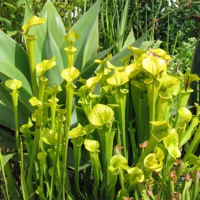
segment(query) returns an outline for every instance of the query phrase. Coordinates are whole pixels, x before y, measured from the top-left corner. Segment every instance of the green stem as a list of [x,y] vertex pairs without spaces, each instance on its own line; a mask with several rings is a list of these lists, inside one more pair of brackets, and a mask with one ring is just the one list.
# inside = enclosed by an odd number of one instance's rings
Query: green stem
[[[148,9],[148,4],[146,2],[145,7],[145,33],[147,33],[147,24],[148,20],[147,13],[148,15],[148,11],[147,7]],[[147,35],[146,37],[146,42],[147,40]]]
[[130,137],[130,140],[132,141],[130,141],[132,149],[132,152],[133,158],[132,158],[134,162],[137,162],[138,160],[138,149],[136,143],[135,139],[136,140],[135,134],[136,136],[136,129],[132,127],[132,122],[129,122],[129,126],[128,129]]
[[76,49],[73,50],[69,49],[69,47],[68,47],[66,48],[65,48],[67,60],[67,67],[69,68],[73,66],[74,58],[74,54],[76,50]]
[[[107,196],[103,199],[109,199],[113,200],[115,195],[115,190],[117,182],[118,178],[117,180],[117,175],[113,175],[110,171],[109,176],[110,174],[110,180],[112,180],[108,187],[106,189],[107,191],[107,195],[106,193]],[[100,199],[102,199],[101,197]]]
[[178,31],[175,38],[175,42],[174,42],[171,55],[174,56],[174,54],[176,47],[177,42],[179,34],[179,33]]
[[21,182],[21,186],[23,197],[23,199],[29,199],[28,190],[27,192],[27,187],[24,176],[24,165],[23,154],[23,150],[22,139],[20,142],[20,153],[21,157],[20,168],[20,174]]
[[123,91],[123,94],[119,88],[118,91],[115,95],[115,102],[120,106],[117,109],[118,113],[120,129],[121,129],[121,136],[122,146],[124,147],[123,151],[124,149],[124,154],[125,158],[129,159],[128,158],[128,151],[126,135],[125,117],[126,101],[126,93],[128,92],[124,93]]
[[142,164],[144,159],[148,154],[152,152],[152,151],[156,146],[158,142],[156,138],[155,138],[152,134],[150,138],[147,146],[141,155],[139,160],[137,164],[137,167],[140,167]]
[[44,77],[39,77],[39,91],[38,100],[40,100],[43,104],[44,98],[44,93],[47,79]]
[[40,181],[40,186],[43,190],[44,178],[43,179],[44,176],[44,171],[43,170],[44,166],[44,162],[42,161],[40,161],[40,179],[39,177]]
[[174,192],[174,181],[172,180],[169,181],[170,193],[173,194]]
[[6,195],[7,199],[10,200],[10,198],[8,192],[8,186],[6,176],[5,177],[4,165],[1,152],[1,148],[0,151],[0,160],[1,172],[3,176],[3,180],[5,185]]
[[[50,193],[49,200],[52,200],[53,199],[54,187],[56,174],[56,170],[59,154],[59,148],[60,138],[62,133],[63,127],[62,129],[62,124],[63,124],[61,120],[59,120],[58,125],[58,139],[57,144],[56,155],[55,160],[53,164],[53,173],[51,181],[50,189]],[[59,193],[60,195],[60,192]]]
[[13,196],[14,196],[16,200],[20,200],[21,198],[19,194],[20,194],[18,190],[17,189],[16,181],[14,180],[11,169],[9,162],[5,164],[4,169],[5,167],[5,171],[7,178],[7,179],[9,190],[12,195]]
[[57,101],[56,103],[55,98],[53,98],[51,104],[50,102],[51,106],[51,130],[54,130],[55,124],[55,117],[56,113]]
[[131,90],[132,98],[134,102],[133,105],[136,119],[137,133],[137,144],[140,144],[149,139],[150,135],[149,115],[148,104],[148,98],[146,94],[144,94],[144,90],[140,89],[141,88],[134,86],[132,83],[131,86]]
[[90,156],[92,164],[94,171],[94,182],[92,194],[93,194],[94,199],[97,199],[98,193],[99,184],[100,178],[100,164],[99,157],[97,152],[90,152]]
[[199,122],[198,117],[199,116],[193,116],[192,120],[186,132],[185,133],[180,135],[179,138],[179,147],[182,147],[192,136]]
[[[160,84],[160,82],[156,80],[156,77],[154,77],[152,82],[147,84],[148,95],[149,109],[149,121],[155,121],[156,117],[156,106],[158,95],[159,88]],[[150,125],[150,130],[152,130],[152,125]]]
[[133,189],[134,197],[135,200],[139,200],[138,193],[138,191],[136,185],[135,185]]
[[192,183],[192,179],[190,179],[190,181],[185,180],[185,182],[182,192],[181,200],[187,200],[185,199],[189,200],[190,198],[189,199],[187,198],[188,194],[189,191],[188,191]]
[[85,0],[84,3],[84,15],[86,12],[87,0]]
[[27,184],[29,193],[30,195],[33,191],[33,184],[32,179],[34,163],[37,150],[41,135],[41,132],[42,128],[41,130],[42,117],[43,111],[42,113],[42,108],[38,108],[35,112],[36,112],[36,121],[35,130],[35,134],[32,150],[30,162],[28,170],[27,180]]
[[183,162],[186,162],[188,159],[190,155],[193,151],[196,146],[199,142],[200,138],[200,125],[197,130],[191,143],[188,149],[187,150],[187,151],[183,159]]
[[170,26],[169,17],[169,13],[167,16],[167,35],[166,40],[167,52],[169,52],[169,38]]
[[177,131],[179,122],[181,119],[181,117],[178,113],[179,108],[184,107],[186,106],[190,96],[191,92],[193,92],[193,90],[191,89],[187,89],[187,90],[186,92],[184,88],[181,88],[179,94],[177,107],[177,111],[176,118],[174,126],[176,129]]
[[166,181],[167,176],[170,172],[170,171],[174,165],[175,161],[175,158],[172,158],[167,152],[164,154],[168,155],[166,156],[167,158],[166,159],[166,163],[164,167],[163,173],[166,175],[162,177],[161,185],[162,185],[167,182]]
[[121,189],[125,189],[124,182],[124,174],[122,169],[121,168],[119,175],[119,179],[121,187]]
[[[158,8],[155,9],[157,10],[155,14],[152,18],[153,18],[152,30],[151,35],[151,40],[154,40],[154,35],[155,25],[158,14],[159,14],[162,3],[162,0],[160,0],[159,3]],[[154,2],[152,2],[153,6],[152,4],[153,7],[153,11],[154,9]]]
[[[79,185],[79,168],[81,156],[81,151],[82,145],[79,145],[75,144],[76,142],[77,141],[73,142],[74,151],[74,155],[75,171],[75,187],[78,194],[80,195],[81,199],[87,200],[86,199],[82,193],[81,193]],[[71,139],[74,140],[79,140],[79,138],[74,138],[76,139]]]
[[28,35],[27,37],[26,35],[27,46],[27,50],[28,54],[29,64],[31,79],[33,94],[33,96],[37,97],[38,95],[38,88],[36,74],[35,62],[34,57],[34,42],[36,38],[36,36],[34,36]]
[[11,93],[12,97],[14,111],[15,127],[15,134],[16,142],[17,152],[18,158],[20,161],[20,146],[19,135],[18,120],[18,91],[14,91]]
[[195,171],[194,174],[194,181],[192,193],[192,198],[190,199],[194,200],[192,199],[197,199],[198,191],[199,191],[200,179],[200,172],[199,171]]
[[178,129],[177,134],[178,132],[179,143],[179,145],[182,139],[180,138],[183,138],[186,131],[186,124],[185,122],[184,126],[180,127],[179,125]]
[[103,169],[103,177],[102,186],[101,190],[104,190],[105,192],[105,196],[107,196],[107,192],[106,188],[107,188],[110,182],[109,177],[109,170],[108,170],[110,159],[112,155],[113,141],[114,137],[114,133],[112,133],[111,126],[110,124],[110,127],[107,127],[106,125],[101,128],[103,129],[98,129],[98,131],[101,147],[101,153],[102,159],[103,165],[102,163]]
[[64,147],[63,164],[63,196],[63,200],[65,200],[65,184],[67,187],[67,192],[70,193],[71,193],[70,181],[69,180],[67,166],[67,159],[68,145],[69,133],[71,120],[72,104],[73,98],[74,88],[72,84],[73,83],[66,85],[66,92],[67,96],[66,101],[66,108],[67,112],[66,119],[65,129],[64,136]]
[[[53,173],[51,185],[51,194],[53,197],[54,183],[54,182],[56,174],[56,168],[57,164],[59,161],[59,155],[60,147],[61,137],[63,134],[63,123],[64,113],[60,112],[59,111],[58,126],[58,139],[57,144],[56,155],[55,162],[53,168]],[[62,192],[62,186],[61,188],[58,192],[58,199],[60,199],[60,196]],[[58,170],[59,179],[60,181],[60,174]]]
[[[145,183],[138,183],[138,188],[141,195],[144,200],[150,200],[150,199],[147,194],[146,192],[146,188],[144,184]],[[153,193],[152,196],[153,198]],[[154,197],[154,199],[155,199],[155,198]]]
[[158,97],[157,110],[156,108],[157,113],[156,116],[156,120],[159,121],[165,120],[168,121],[170,116],[170,113],[166,113],[167,109],[168,106],[170,101],[173,98],[170,96],[161,96],[161,93]]

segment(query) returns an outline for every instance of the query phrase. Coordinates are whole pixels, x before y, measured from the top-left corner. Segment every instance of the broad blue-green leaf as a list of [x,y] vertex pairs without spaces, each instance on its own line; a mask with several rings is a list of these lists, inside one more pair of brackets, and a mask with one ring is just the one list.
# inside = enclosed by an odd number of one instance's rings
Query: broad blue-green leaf
[[6,76],[10,79],[16,79],[21,80],[23,88],[29,93],[31,94],[32,93],[31,88],[29,84],[29,83],[26,78],[19,69],[15,67],[15,66],[4,61],[0,60],[0,73],[4,75],[5,76]]
[[154,44],[152,48],[155,49],[159,48],[160,46],[163,42],[164,41],[158,40],[157,40],[155,44]]
[[[98,41],[98,12],[100,7],[101,1],[102,0],[97,0],[97,1],[85,15],[72,27],[72,30],[75,30],[78,34],[82,35],[81,36],[75,45],[75,46],[78,50],[79,47],[79,52],[77,53],[75,65],[76,66],[80,69],[89,59],[97,53]],[[86,56],[85,58],[81,56]]]
[[[7,109],[2,106],[2,111],[1,109],[2,115],[2,117],[8,115],[9,112],[9,116],[6,119],[9,121],[7,122],[4,120],[0,120],[0,124],[4,125],[5,126],[14,128],[14,118],[13,107],[12,98],[10,94],[11,91],[7,89],[4,85],[0,84],[0,96],[2,100],[5,104],[8,109],[8,113],[6,113],[6,111]],[[30,94],[27,94],[26,96],[26,91],[23,91],[23,88],[20,88],[19,92],[18,111],[18,112],[19,125],[22,125],[26,123],[29,116],[30,118],[31,114],[31,111],[33,111],[33,109],[28,102],[29,97],[30,99]],[[23,94],[23,97],[19,96]],[[4,109],[4,113],[3,111]]]
[[50,60],[54,55],[56,59],[56,66],[46,72],[44,76],[48,78],[50,80],[48,81],[53,81],[59,85],[60,85],[63,80],[61,77],[61,72],[63,69],[63,64],[61,56],[58,48],[49,30],[47,30],[46,37],[43,45],[42,52],[42,60]]
[[[85,41],[84,49],[83,54],[82,68],[81,67],[81,71],[85,65],[90,59],[92,57],[97,54],[98,42],[99,41],[98,38],[98,16],[97,14],[96,20],[93,26],[92,28],[91,26],[91,29],[87,39],[87,41]],[[77,58],[76,63],[75,61],[75,66],[79,67],[80,64],[79,59],[82,57],[81,52],[80,54]]]
[[[77,49],[77,51],[75,54],[75,62],[74,66],[80,70],[80,72],[86,62],[97,53],[98,37],[98,13],[101,2],[101,0],[97,0],[97,1],[90,9],[86,14],[81,17],[77,23],[73,26],[71,30],[75,30],[81,37],[76,41],[74,45]],[[66,44],[64,41],[63,44],[60,50],[62,57],[65,58],[66,54],[64,50],[65,46],[66,48]],[[63,61],[66,62],[66,59]]]
[[14,136],[15,134],[16,133],[9,128],[7,128],[3,126],[1,126],[0,129],[0,147],[4,147],[6,149],[15,149],[16,147],[15,136]]
[[106,56],[114,47],[117,42],[114,45],[107,49],[99,53],[94,56],[88,61],[84,67],[84,69],[82,71],[80,76],[83,78],[87,78],[91,77],[91,73],[92,75],[98,66],[100,64],[98,63],[93,62],[98,59],[100,60]]
[[[33,109],[28,101],[32,96],[32,95],[25,90],[23,86],[18,89],[19,93],[18,102],[20,108],[23,108],[24,111],[27,111],[28,115],[23,116],[29,116],[31,110],[32,112],[33,110]],[[12,99],[10,93],[13,91],[9,89],[8,88],[8,87],[2,84],[0,84],[0,96],[5,103],[6,101],[6,105],[12,110],[13,110],[13,106]],[[3,80],[5,79],[7,83],[7,81],[9,78],[0,74],[0,78],[2,79],[2,82],[4,82]],[[20,111],[19,109],[19,117],[20,115],[21,109]]]
[[152,41],[145,41],[141,44],[140,49],[147,51],[146,50],[154,43],[153,39]]
[[[130,50],[127,48],[123,50],[118,53],[110,59],[110,61],[113,65],[118,66],[122,66],[123,64],[120,60],[130,55],[131,54],[131,50]],[[140,47],[145,39],[146,39],[146,37],[148,33],[148,32],[146,33],[139,38],[139,39],[135,41],[132,45],[134,47],[140,48]]]
[[[35,63],[36,64],[40,62],[41,62],[41,57],[42,47],[45,39],[46,33],[46,27],[47,27],[44,23],[43,25],[39,25],[31,27],[29,31],[29,32],[30,35],[34,35],[38,38],[35,41],[34,47],[34,51]],[[33,14],[26,0],[25,9],[25,13],[24,24],[27,24],[29,19],[33,16]]]
[[[12,129],[14,129],[15,125],[14,127],[15,124],[14,123],[14,114],[12,110],[8,107],[5,105],[0,101],[0,124],[4,126],[9,127]],[[1,137],[1,132],[0,134],[0,139]],[[0,143],[1,145],[1,140]]]
[[[30,76],[28,59],[27,55],[23,49],[11,38],[7,36],[7,35],[0,31],[0,62],[3,62],[9,64],[7,65],[11,65],[21,71],[28,81],[30,82]],[[1,68],[3,67],[0,67],[0,71],[1,73]],[[15,78],[17,78],[16,76]]]
[[[16,147],[15,137],[14,134],[15,136],[14,130],[11,130],[11,128],[13,127],[9,126],[9,128],[3,127],[5,126],[0,126],[0,147],[3,147],[7,149],[15,149]],[[9,122],[10,125],[12,125],[11,123],[13,121],[9,119],[11,118],[10,117],[9,113],[7,111],[8,108],[6,107],[5,106],[6,110],[2,109],[2,103],[0,103],[0,114],[4,112],[7,112],[6,116],[2,115],[2,118],[0,115],[0,119],[1,121],[3,117],[9,121],[10,120],[11,122]]]
[[[80,170],[84,169],[90,166],[91,164],[91,160],[89,154],[86,150],[82,150],[81,154],[81,158],[80,162],[79,169]],[[72,148],[70,146],[68,149],[68,154],[67,159],[68,157],[67,161],[67,165],[69,168],[74,170],[75,169],[74,160],[74,153]]]
[[133,32],[132,29],[131,30],[126,40],[125,41],[123,46],[121,50],[125,49],[126,48],[135,42],[135,37]]
[[[16,153],[12,153],[7,155],[2,155],[3,162],[3,166],[5,166],[5,165],[15,154]],[[1,170],[1,165],[0,167],[0,172]]]
[[[56,44],[59,49],[63,42],[63,36],[67,35],[66,34],[65,28],[62,20],[60,16],[52,2],[49,0],[48,0],[44,6],[40,14],[40,17],[44,17],[46,21],[46,26],[48,26],[48,29],[52,36],[53,37]],[[46,29],[47,31],[47,28],[45,28]]]

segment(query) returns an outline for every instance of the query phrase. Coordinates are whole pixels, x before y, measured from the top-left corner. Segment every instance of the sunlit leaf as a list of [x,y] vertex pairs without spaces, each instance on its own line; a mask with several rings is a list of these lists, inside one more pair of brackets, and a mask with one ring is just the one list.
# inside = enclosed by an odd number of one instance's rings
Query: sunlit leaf
[[114,111],[109,107],[105,105],[101,104],[98,104],[94,106],[88,117],[89,120],[91,124],[93,124],[95,126],[100,127],[113,120],[114,115]]
[[117,70],[114,70],[114,74],[109,78],[107,80],[108,84],[112,85],[113,86],[118,86],[116,87],[121,86],[123,85],[129,81],[128,77],[124,71],[121,72]]
[[185,107],[182,107],[178,109],[178,112],[182,119],[182,121],[183,119],[185,123],[186,123],[190,122],[192,118],[192,114],[190,110],[189,109]]
[[64,69],[61,73],[62,78],[64,78],[68,83],[72,83],[74,80],[75,79],[79,76],[80,73],[78,69],[74,67],[69,67],[71,68]]
[[47,157],[47,153],[45,151],[41,151],[43,152],[39,152],[37,155],[37,158],[41,161],[43,162],[46,158]]
[[96,76],[90,78],[86,81],[86,85],[88,88],[93,89],[100,80],[102,76],[100,75]]
[[68,32],[67,35],[66,35],[62,38],[67,42],[68,46],[69,47],[64,48],[67,50],[69,49],[69,50],[73,51],[73,47],[74,43],[80,36],[76,31],[72,30]]
[[161,140],[166,137],[168,134],[170,128],[171,130],[171,127],[167,121],[153,121],[149,122],[153,125],[152,135],[159,141],[163,141]]
[[143,182],[145,177],[143,171],[137,167],[133,167],[127,170],[127,171],[129,175],[128,177],[129,177],[130,184],[133,185],[137,183]]
[[57,132],[50,129],[46,128],[43,133],[42,136],[43,143],[44,142],[47,144],[51,145],[55,145],[57,144],[58,134]]
[[5,83],[6,86],[10,89],[14,91],[18,90],[22,85],[22,82],[20,80],[14,79],[10,79],[12,80],[7,80]]
[[156,149],[156,153],[152,153],[146,156],[144,160],[144,166],[148,169],[152,171],[159,172],[162,170],[163,166],[163,162],[164,156],[165,156],[163,151],[161,151],[163,150],[157,147]]
[[[5,63],[6,69],[8,71],[12,71],[12,73],[16,73],[14,71],[14,69],[9,69],[10,67],[8,66],[13,66],[12,68],[16,67],[26,78],[29,83],[30,81],[30,76],[28,59],[27,55],[23,49],[11,38],[7,36],[4,32],[0,31],[0,39],[1,43],[0,48],[0,53],[1,51],[0,57],[1,67],[0,71],[2,71],[3,63]],[[10,75],[10,78],[16,78],[16,77],[22,81],[22,80],[19,76],[11,77]],[[26,88],[25,84],[23,82],[23,86]],[[8,73],[7,71],[6,73]]]
[[41,51],[41,56],[42,60],[49,60],[53,58],[51,57],[55,57],[56,63],[55,67],[54,67],[50,70],[46,71],[45,76],[46,78],[47,76],[48,80],[54,82],[59,85],[63,80],[60,76],[61,72],[64,68],[61,55],[60,54],[59,50],[48,28],[46,35]]
[[77,127],[73,128],[69,133],[69,136],[72,138],[76,138],[82,136],[86,134],[86,132],[84,132],[82,125],[79,123]]
[[188,161],[188,162],[190,165],[194,165],[195,166],[195,170],[200,170],[200,155],[198,158],[196,155],[192,154],[190,154]]
[[36,69],[39,74],[39,76],[43,76],[44,73],[48,70],[52,68],[56,65],[55,57],[52,57],[51,60],[43,60],[40,64],[39,62],[36,66]]
[[36,97],[32,97],[29,101],[32,106],[36,106],[41,107],[42,106],[42,102],[37,99]]
[[84,145],[86,149],[90,152],[99,152],[99,146],[100,146],[99,142],[95,140],[85,139],[84,141]]
[[128,168],[128,162],[126,158],[119,154],[112,156],[110,160],[110,164],[108,168],[114,175],[118,175],[120,172],[120,170],[124,169],[128,170],[129,166]]
[[[14,153],[9,153],[11,154],[3,155],[2,154],[3,166],[5,166],[8,161],[16,154]],[[1,170],[1,164],[0,166],[0,172]]]
[[45,19],[44,18],[40,18],[36,16],[32,16],[29,20],[27,24],[23,25],[22,28],[24,31],[25,35],[27,35],[29,31],[29,29],[33,26],[43,24],[45,23]]
[[168,136],[165,138],[163,140],[164,145],[166,149],[168,149],[169,154],[173,157],[175,158],[179,158],[181,156],[181,152],[178,147],[179,145],[178,135],[176,131],[176,129],[171,129],[169,132]]
[[143,68],[147,71],[154,76],[158,75],[160,73],[165,70],[166,70],[167,66],[166,62],[165,60],[155,56],[149,56],[145,58],[142,63]]
[[55,42],[58,49],[60,48],[63,42],[63,36],[67,35],[66,34],[66,32],[64,24],[61,17],[53,3],[50,1],[46,1],[46,2],[40,14],[40,18],[41,17],[45,18],[46,21],[45,30],[49,29],[48,30],[50,33]]

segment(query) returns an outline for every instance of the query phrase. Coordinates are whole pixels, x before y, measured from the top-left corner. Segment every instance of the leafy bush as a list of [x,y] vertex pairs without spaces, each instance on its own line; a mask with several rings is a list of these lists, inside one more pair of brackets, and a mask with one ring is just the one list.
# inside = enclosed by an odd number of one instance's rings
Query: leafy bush
[[[197,39],[193,37],[194,38],[188,38],[188,40],[180,43],[179,47],[176,48],[174,53],[173,57],[172,57],[174,61],[172,62],[170,67],[172,71],[175,71],[176,73],[181,72],[183,72],[191,69],[193,56],[195,48],[196,42],[197,44]],[[179,34],[183,36],[181,38],[185,37],[181,33]]]

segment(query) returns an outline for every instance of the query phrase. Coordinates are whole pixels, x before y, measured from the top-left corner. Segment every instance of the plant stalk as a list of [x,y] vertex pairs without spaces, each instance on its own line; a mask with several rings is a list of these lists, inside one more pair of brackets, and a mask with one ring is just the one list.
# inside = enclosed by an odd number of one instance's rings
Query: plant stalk
[[29,64],[31,79],[33,94],[33,96],[38,97],[38,88],[36,74],[35,62],[34,57],[34,44],[36,37],[37,36],[28,35],[27,37],[26,35],[27,46],[27,50],[28,54]]

